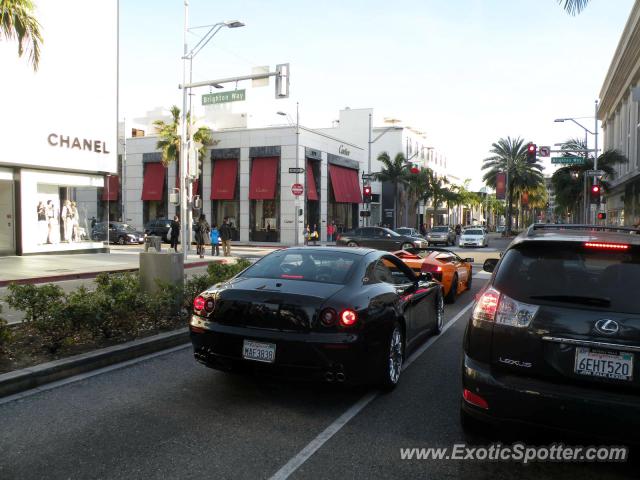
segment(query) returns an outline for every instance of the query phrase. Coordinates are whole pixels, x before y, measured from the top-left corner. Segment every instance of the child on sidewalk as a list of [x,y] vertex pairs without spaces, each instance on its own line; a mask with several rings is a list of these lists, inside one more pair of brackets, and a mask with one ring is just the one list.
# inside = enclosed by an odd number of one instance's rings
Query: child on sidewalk
[[216,224],[213,224],[211,229],[210,236],[212,252],[212,256],[220,256],[220,234]]

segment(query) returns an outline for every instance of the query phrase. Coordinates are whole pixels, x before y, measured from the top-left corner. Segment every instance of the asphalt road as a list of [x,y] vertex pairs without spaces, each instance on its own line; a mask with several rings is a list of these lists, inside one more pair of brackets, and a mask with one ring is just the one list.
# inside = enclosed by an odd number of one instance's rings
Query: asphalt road
[[[450,446],[462,442],[485,443],[502,439],[492,432],[490,437],[467,438],[459,426],[458,417],[461,340],[473,293],[483,284],[481,273],[474,283],[474,291],[462,294],[456,304],[446,306],[447,323],[458,317],[441,336],[427,342],[427,347],[405,370],[398,389],[388,395],[365,389],[350,389],[258,379],[252,376],[233,376],[205,368],[194,361],[189,347],[16,400],[0,403],[0,479],[182,478],[261,479],[284,473],[277,478],[341,479],[350,478],[499,478],[541,479],[572,478],[637,478],[638,465],[584,464],[502,464],[493,462],[400,460],[400,448]],[[551,434],[541,442],[550,443],[557,439]],[[298,461],[293,469],[287,467],[293,459]]]

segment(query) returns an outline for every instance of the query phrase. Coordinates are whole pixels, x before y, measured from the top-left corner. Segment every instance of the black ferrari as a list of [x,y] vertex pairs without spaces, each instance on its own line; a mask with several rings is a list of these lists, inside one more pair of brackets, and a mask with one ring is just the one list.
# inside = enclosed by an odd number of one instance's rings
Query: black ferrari
[[375,384],[391,390],[399,381],[404,359],[430,333],[439,333],[443,327],[444,307],[442,287],[427,272],[418,276],[399,259],[391,254],[371,249],[305,247],[279,250],[267,255],[230,280],[211,287],[195,299],[190,331],[196,360],[210,367],[222,370],[241,370],[246,369],[299,379],[316,379],[321,381]]

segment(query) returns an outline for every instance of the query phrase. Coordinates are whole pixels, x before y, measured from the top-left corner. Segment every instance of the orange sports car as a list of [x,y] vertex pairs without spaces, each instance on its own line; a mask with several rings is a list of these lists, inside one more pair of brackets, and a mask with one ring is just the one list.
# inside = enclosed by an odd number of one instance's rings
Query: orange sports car
[[401,259],[416,273],[425,272],[431,273],[435,279],[442,283],[446,302],[451,303],[455,302],[457,295],[465,290],[470,289],[472,282],[472,268],[473,258],[467,258],[463,259],[451,251],[443,248],[428,247],[426,248],[411,248],[394,252],[394,254]]

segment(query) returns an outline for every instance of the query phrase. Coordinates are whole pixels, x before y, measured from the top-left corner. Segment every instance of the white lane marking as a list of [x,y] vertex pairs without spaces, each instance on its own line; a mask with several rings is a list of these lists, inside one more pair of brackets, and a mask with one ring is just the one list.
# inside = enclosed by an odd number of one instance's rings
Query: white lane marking
[[[337,419],[319,434],[296,455],[292,458],[271,477],[270,480],[285,480],[301,466],[334,435],[371,402],[380,395],[380,392],[376,391],[366,394],[362,397]],[[407,368],[432,345],[472,307],[473,301],[467,305],[450,320],[444,327],[440,335],[432,337],[410,357],[404,365],[403,370]]]
[[164,350],[163,350],[140,357],[91,371],[37,387],[32,389],[17,393],[6,397],[0,398],[0,405],[34,395],[46,391],[93,377],[99,375],[124,368],[148,360],[184,349],[191,346],[191,342]]

